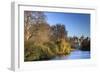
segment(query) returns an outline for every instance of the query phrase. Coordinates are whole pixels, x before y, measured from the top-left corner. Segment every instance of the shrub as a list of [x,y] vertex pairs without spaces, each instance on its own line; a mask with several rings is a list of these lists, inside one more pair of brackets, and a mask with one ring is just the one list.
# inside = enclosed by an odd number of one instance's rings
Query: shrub
[[58,42],[48,42],[41,44],[34,44],[34,42],[30,41],[25,41],[24,48],[25,46],[24,51],[24,61],[32,61],[43,60],[47,60],[51,59],[56,56],[68,55],[71,51],[71,48],[69,43],[64,40],[62,40]]

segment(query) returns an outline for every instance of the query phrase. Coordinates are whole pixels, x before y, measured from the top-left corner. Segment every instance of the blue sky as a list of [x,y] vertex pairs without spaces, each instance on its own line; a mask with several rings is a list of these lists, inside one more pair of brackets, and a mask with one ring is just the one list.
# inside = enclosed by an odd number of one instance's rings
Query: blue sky
[[81,37],[79,36],[84,35],[86,38],[87,36],[90,37],[90,14],[86,14],[76,13],[66,13],[52,12],[44,12],[44,13],[47,17],[47,22],[51,25],[56,25],[58,23],[64,24],[66,28],[66,29],[68,32],[68,36],[72,36],[70,37],[75,36]]

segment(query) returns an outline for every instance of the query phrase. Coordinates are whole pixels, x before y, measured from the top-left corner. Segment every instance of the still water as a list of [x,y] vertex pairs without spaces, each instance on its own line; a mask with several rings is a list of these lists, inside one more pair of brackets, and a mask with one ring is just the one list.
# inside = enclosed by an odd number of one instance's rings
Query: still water
[[67,56],[55,57],[54,60],[60,60],[73,59],[89,59],[90,57],[90,51],[83,51],[79,50],[75,50],[73,51],[68,55]]

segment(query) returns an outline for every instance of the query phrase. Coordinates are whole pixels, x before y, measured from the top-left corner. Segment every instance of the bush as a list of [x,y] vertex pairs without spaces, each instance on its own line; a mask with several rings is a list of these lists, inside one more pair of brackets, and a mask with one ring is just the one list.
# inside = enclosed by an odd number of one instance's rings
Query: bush
[[57,54],[61,56],[64,55],[68,55],[71,51],[71,45],[64,39],[61,40],[56,42],[58,49],[58,50]]
[[34,42],[30,41],[25,41],[25,43],[24,48],[25,46],[24,53],[24,57],[25,61],[29,61],[38,60],[43,60],[47,59],[45,60],[50,59],[56,55],[56,53],[54,52],[56,52],[54,48],[55,47],[54,44],[47,43],[40,45],[41,44],[34,45]]
[[60,56],[69,54],[71,51],[70,44],[64,40],[62,40],[58,42],[53,43],[55,42],[48,42],[41,44],[33,44],[35,43],[31,41],[27,41],[23,42],[25,43],[24,48],[25,46],[24,51],[24,61],[31,61],[44,60],[48,60],[54,58],[56,56]]

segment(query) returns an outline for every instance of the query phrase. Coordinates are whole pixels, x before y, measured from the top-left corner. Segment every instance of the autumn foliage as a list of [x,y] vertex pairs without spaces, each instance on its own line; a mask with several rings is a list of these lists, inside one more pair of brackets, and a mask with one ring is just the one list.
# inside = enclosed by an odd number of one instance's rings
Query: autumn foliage
[[46,17],[43,12],[39,12],[35,11],[37,12],[28,11],[24,11],[24,61],[32,61],[47,60],[54,58],[55,56],[59,56],[68,55],[71,51],[71,47],[67,39],[67,32],[64,25],[62,24],[56,24],[52,26],[46,22]]

